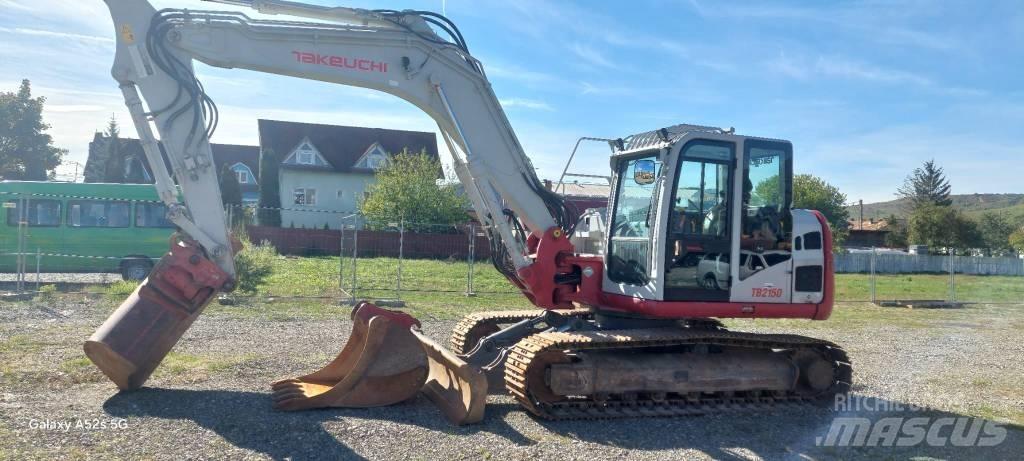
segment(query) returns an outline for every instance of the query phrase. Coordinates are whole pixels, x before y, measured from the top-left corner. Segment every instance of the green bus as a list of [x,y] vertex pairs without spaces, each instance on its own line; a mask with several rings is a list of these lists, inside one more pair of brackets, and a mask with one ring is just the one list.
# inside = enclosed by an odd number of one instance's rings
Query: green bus
[[155,188],[147,184],[125,184],[0,181],[0,201],[3,205],[3,222],[0,226],[0,272],[17,272],[18,254],[24,254],[24,270],[34,272],[38,262],[40,272],[118,272],[127,280],[140,280],[146,277],[156,260],[168,251],[168,240],[176,228],[166,217],[166,206],[159,201]]

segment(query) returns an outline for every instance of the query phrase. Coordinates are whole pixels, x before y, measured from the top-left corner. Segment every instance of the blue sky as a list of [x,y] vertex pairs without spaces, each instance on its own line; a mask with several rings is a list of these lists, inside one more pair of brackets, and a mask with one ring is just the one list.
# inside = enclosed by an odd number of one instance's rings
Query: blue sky
[[[850,202],[888,200],[908,172],[932,157],[945,168],[955,193],[1024,192],[1019,163],[1024,149],[1024,5],[1020,2],[716,2],[693,0],[576,1],[319,1],[350,6],[442,10],[460,26],[474,55],[483,61],[500,100],[541,177],[556,178],[578,136],[617,137],[682,122],[735,127],[739,133],[788,139],[795,144],[796,172],[818,174],[845,192]],[[59,145],[70,150],[70,159],[84,163],[88,142],[114,112],[132,135],[118,90],[108,74],[113,54],[113,26],[101,1],[0,0],[0,90],[14,90],[22,77],[32,79],[36,94],[48,97],[46,118]],[[223,122],[213,142],[256,144],[256,118],[425,130],[435,130],[433,122],[410,105],[383,93],[244,71],[215,69],[199,64],[198,73],[221,110]],[[595,145],[581,153],[573,172],[607,174],[607,150]],[[156,6],[231,9],[235,7],[192,1],[153,1]]]

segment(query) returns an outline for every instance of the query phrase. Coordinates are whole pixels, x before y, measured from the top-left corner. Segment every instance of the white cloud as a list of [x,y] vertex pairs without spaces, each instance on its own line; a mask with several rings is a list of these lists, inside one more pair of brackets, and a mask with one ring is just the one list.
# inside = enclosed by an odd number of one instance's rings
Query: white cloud
[[934,83],[928,78],[906,71],[885,68],[834,56],[823,56],[818,58],[814,65],[814,70],[821,75],[887,83],[906,83],[919,86],[929,86]]
[[485,71],[489,77],[495,77],[499,79],[514,81],[530,85],[547,85],[555,83],[560,83],[561,79],[552,74],[534,70],[527,69],[511,64],[503,63],[496,59],[482,59]]
[[500,100],[501,105],[505,107],[520,107],[530,109],[549,111],[554,111],[554,108],[546,102],[523,98],[506,98]]
[[835,55],[819,56],[813,61],[807,58],[791,58],[784,52],[780,52],[778,56],[766,63],[768,69],[780,75],[799,80],[810,80],[816,78],[835,78],[890,85],[905,85],[915,87],[935,93],[955,97],[975,97],[988,95],[987,91],[975,88],[944,85],[926,76],[905,70],[890,68]]
[[589,64],[601,67],[609,68],[613,68],[615,67],[611,60],[606,57],[600,52],[589,46],[578,43],[569,46],[569,50]]
[[48,112],[68,113],[71,112],[98,112],[103,111],[107,108],[98,105],[78,104],[67,104],[63,105],[53,104],[47,104],[45,108]]
[[93,42],[107,44],[112,44],[115,42],[113,38],[97,36],[47,30],[28,28],[14,28],[0,27],[0,33],[8,33],[35,36],[39,36],[62,39],[69,39],[87,42]]

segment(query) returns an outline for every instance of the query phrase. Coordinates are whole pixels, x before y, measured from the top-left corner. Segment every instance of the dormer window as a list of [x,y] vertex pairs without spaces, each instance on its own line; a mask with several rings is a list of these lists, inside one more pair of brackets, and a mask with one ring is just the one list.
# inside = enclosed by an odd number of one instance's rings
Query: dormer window
[[374,143],[367,149],[356,163],[355,167],[358,168],[376,170],[386,165],[388,161],[388,156],[379,143]]
[[314,145],[310,142],[308,138],[304,138],[290,154],[283,163],[288,164],[308,166],[315,166],[326,167],[330,165],[321,155]]
[[241,162],[237,162],[230,167],[231,169],[236,175],[239,184],[256,184],[255,176],[252,172],[248,166]]

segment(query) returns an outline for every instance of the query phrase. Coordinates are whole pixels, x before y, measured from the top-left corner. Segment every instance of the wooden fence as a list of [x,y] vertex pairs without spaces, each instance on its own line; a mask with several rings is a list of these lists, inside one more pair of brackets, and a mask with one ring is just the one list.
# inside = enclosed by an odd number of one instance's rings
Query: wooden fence
[[[837,273],[869,273],[871,269],[871,258],[875,257],[875,272],[891,274],[914,273],[948,273],[951,257],[944,255],[917,255],[857,253],[836,254],[835,263],[835,269]],[[954,264],[954,269],[957,274],[991,275],[1024,276],[1024,259],[1001,257],[978,257],[956,256]]]

